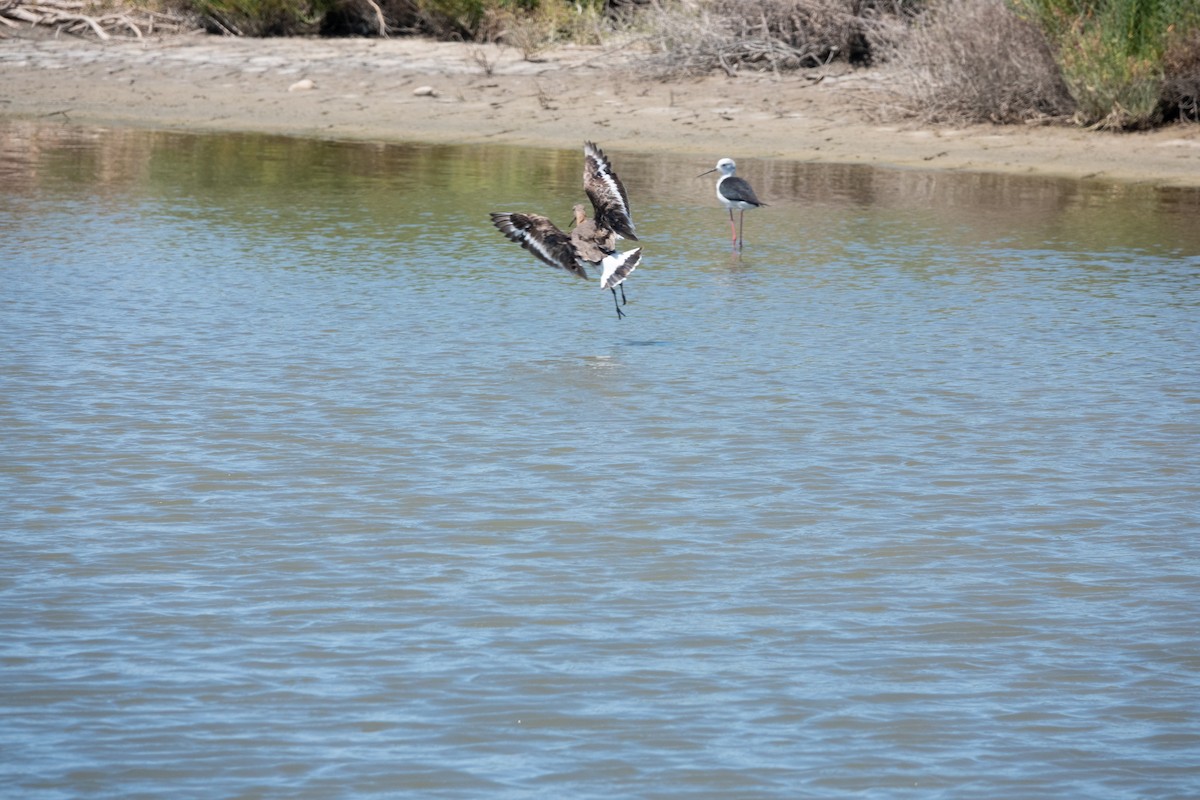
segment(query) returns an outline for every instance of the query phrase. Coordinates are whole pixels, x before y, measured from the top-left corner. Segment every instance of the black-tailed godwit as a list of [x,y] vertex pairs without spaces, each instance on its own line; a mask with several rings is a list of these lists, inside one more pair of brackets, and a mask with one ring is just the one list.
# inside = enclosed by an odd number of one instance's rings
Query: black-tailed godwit
[[[574,206],[574,226],[570,234],[564,233],[547,217],[532,213],[494,212],[490,214],[493,224],[507,237],[529,251],[546,264],[588,279],[587,267],[599,267],[601,287],[612,292],[618,318],[625,316],[620,306],[626,302],[623,283],[640,263],[641,247],[622,253],[615,250],[619,238],[636,240],[626,192],[605,154],[593,142],[584,142],[585,162],[583,176],[584,189],[595,211],[590,220],[582,203]],[[621,304],[617,302],[617,287],[621,287]]]

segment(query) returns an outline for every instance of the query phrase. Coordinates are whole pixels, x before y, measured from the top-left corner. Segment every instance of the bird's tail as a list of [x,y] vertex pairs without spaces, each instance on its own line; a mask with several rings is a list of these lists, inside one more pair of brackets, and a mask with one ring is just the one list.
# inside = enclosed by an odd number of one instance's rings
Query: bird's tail
[[641,247],[624,253],[617,253],[605,257],[601,264],[601,289],[610,289],[624,282],[628,275],[632,273],[640,263],[641,255]]

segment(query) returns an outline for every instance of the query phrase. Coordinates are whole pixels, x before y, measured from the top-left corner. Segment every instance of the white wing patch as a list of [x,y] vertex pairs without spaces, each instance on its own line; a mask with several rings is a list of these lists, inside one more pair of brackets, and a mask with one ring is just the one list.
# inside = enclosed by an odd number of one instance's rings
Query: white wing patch
[[605,199],[620,207],[621,211],[627,215],[629,211],[623,197],[623,188],[616,179],[607,162],[593,153],[588,153],[588,158],[593,161],[596,176],[601,180],[607,190]]
[[584,147],[585,159],[584,188],[595,209],[597,223],[614,231],[619,238],[637,239],[627,198],[624,188],[604,153],[593,142],[585,142]]
[[548,219],[539,215],[493,212],[491,216],[494,224],[507,238],[523,247],[543,262],[549,265],[572,273],[583,279],[589,278],[586,271],[575,256],[575,249],[568,236],[551,223]]
[[640,262],[641,247],[624,253],[619,253],[605,257],[601,264],[601,289],[610,289],[622,283],[636,268]]
[[520,238],[523,246],[532,251],[537,255],[552,264],[559,265],[559,263],[555,256],[545,245],[542,240],[530,234],[529,231],[517,229],[516,232]]

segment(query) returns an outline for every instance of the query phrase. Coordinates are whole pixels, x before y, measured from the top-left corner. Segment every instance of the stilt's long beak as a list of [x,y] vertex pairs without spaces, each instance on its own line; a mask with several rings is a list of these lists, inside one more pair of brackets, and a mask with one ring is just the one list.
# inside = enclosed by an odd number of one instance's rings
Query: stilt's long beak
[[711,173],[717,171],[717,168],[713,168],[696,176],[698,178]]

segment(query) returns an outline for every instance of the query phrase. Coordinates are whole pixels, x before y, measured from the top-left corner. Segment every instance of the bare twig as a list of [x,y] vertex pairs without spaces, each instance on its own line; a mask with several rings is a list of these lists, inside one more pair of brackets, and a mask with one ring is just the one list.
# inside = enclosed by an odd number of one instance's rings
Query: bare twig
[[493,75],[496,63],[496,59],[489,58],[482,47],[473,47],[470,51],[470,55],[472,59],[483,71],[485,75],[489,77]]
[[35,26],[55,27],[62,32],[80,35],[91,34],[102,40],[110,39],[114,34],[125,33],[141,39],[143,25],[151,31],[156,28],[162,31],[179,32],[193,28],[191,21],[179,16],[130,8],[120,13],[112,13],[97,17],[81,13],[87,5],[80,0],[40,0],[36,3],[23,0],[4,0],[0,5],[0,23],[10,27],[19,27],[22,22]]

